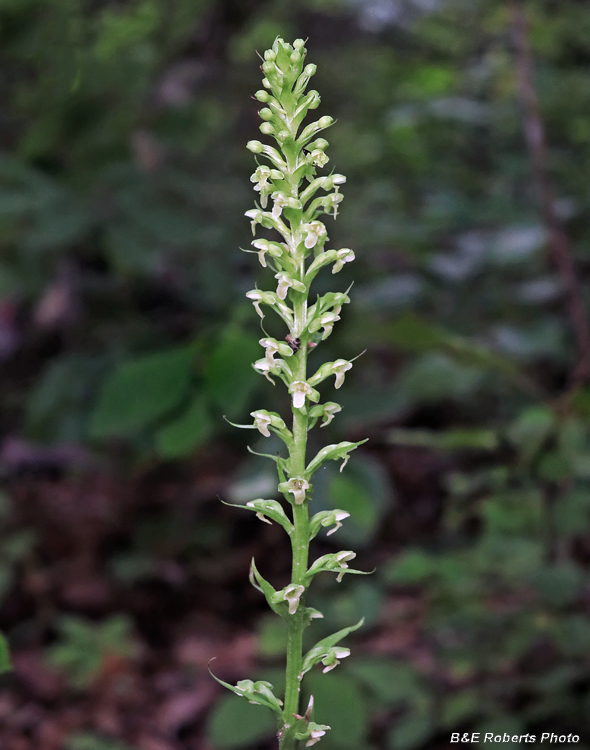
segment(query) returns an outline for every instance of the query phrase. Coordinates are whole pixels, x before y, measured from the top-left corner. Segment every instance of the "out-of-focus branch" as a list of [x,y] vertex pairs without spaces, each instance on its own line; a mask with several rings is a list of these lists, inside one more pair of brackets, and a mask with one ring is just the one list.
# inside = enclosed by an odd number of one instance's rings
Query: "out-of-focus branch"
[[539,199],[541,212],[548,236],[550,260],[559,274],[564,290],[567,311],[577,346],[578,362],[571,378],[570,387],[575,388],[590,379],[590,326],[581,286],[578,280],[569,240],[561,224],[555,208],[555,198],[548,165],[546,137],[535,85],[534,66],[530,49],[526,11],[522,0],[510,0],[513,36],[515,48],[519,95],[522,112],[524,133],[530,157],[533,177]]

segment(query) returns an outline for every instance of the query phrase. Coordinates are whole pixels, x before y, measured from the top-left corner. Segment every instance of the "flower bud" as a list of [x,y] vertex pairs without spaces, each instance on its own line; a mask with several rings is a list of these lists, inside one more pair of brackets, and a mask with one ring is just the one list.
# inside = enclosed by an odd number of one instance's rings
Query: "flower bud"
[[316,90],[312,90],[308,92],[306,106],[310,109],[316,109],[321,102],[321,98],[319,94]]
[[291,54],[290,58],[291,64],[296,65],[301,61],[302,57],[300,53],[296,51]]
[[276,58],[276,53],[272,50],[270,49],[265,51],[264,55],[265,61],[272,62],[274,62]]
[[263,90],[259,90],[254,95],[257,100],[263,103],[269,102],[270,96],[267,92]]
[[270,135],[274,134],[274,128],[271,124],[267,122],[263,122],[259,127],[259,130],[265,135]]
[[268,76],[274,74],[276,70],[276,67],[274,63],[274,55],[273,57],[273,61],[268,60],[263,63],[261,67],[264,73]]
[[315,149],[324,150],[330,145],[327,140],[323,138],[319,138],[314,141],[306,146],[306,150],[310,151]]
[[314,75],[316,73],[317,67],[315,64],[309,64],[305,66],[304,71],[303,71],[306,76],[310,77]]
[[304,49],[304,47],[305,43],[303,39],[299,38],[293,42],[293,48],[298,51],[300,51]]
[[263,144],[259,141],[255,140],[251,140],[246,144],[246,148],[253,153],[258,154],[263,152],[264,148]]
[[273,116],[273,112],[268,108],[263,108],[263,109],[259,111],[259,116],[265,121],[269,121],[271,120]]
[[318,121],[318,126],[321,128],[326,128],[332,125],[334,121],[332,117],[330,116],[322,116]]

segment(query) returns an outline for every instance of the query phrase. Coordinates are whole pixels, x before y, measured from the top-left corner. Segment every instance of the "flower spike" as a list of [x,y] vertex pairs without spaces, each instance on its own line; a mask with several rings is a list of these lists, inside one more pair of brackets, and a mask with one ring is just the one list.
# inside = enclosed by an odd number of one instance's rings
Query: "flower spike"
[[[326,379],[333,377],[335,390],[345,386],[345,375],[352,369],[352,361],[342,358],[321,365],[312,376],[308,376],[307,355],[330,336],[345,304],[349,304],[348,290],[327,292],[314,301],[309,299],[310,288],[317,274],[328,267],[334,275],[356,258],[352,248],[326,249],[329,231],[320,217],[336,218],[343,199],[341,188],[347,182],[344,174],[321,174],[329,160],[323,131],[334,123],[333,117],[323,115],[313,122],[304,122],[307,115],[321,104],[319,92],[306,89],[317,67],[306,63],[305,40],[297,39],[291,46],[278,37],[262,58],[262,87],[253,97],[260,103],[261,133],[273,140],[273,146],[258,140],[248,141],[247,148],[255,155],[257,164],[250,179],[259,202],[245,213],[251,224],[253,252],[257,253],[260,264],[274,275],[273,289],[252,289],[246,293],[261,321],[268,313],[277,315],[287,328],[283,335],[265,333],[259,342],[265,353],[252,366],[273,384],[283,381],[291,401],[290,423],[276,412],[260,409],[250,412],[253,423],[235,426],[258,431],[265,439],[274,434],[281,439],[289,455],[252,453],[270,458],[277,467],[279,500],[258,498],[241,507],[254,512],[262,522],[280,524],[290,538],[293,552],[292,581],[278,591],[261,575],[252,559],[250,581],[264,596],[271,609],[286,620],[293,635],[287,647],[286,689],[284,703],[274,696],[270,683],[242,680],[235,686],[223,683],[228,689],[252,702],[267,706],[278,716],[280,750],[294,750],[299,741],[309,748],[317,744],[331,727],[312,721],[313,697],[304,715],[298,713],[302,679],[316,664],[329,673],[351,652],[338,642],[361,625],[362,621],[318,642],[304,657],[300,644],[303,629],[323,614],[305,605],[307,591],[317,573],[334,572],[339,583],[345,574],[364,574],[348,567],[355,554],[351,549],[327,554],[308,564],[309,541],[325,528],[327,537],[339,530],[350,513],[341,509],[321,510],[310,519],[308,506],[313,494],[312,476],[329,460],[339,460],[343,470],[352,451],[366,441],[344,441],[323,447],[311,461],[306,461],[307,433],[319,423],[321,427],[329,426],[342,407],[333,401],[320,402],[320,388]],[[279,238],[258,236],[267,230],[279,233]]]

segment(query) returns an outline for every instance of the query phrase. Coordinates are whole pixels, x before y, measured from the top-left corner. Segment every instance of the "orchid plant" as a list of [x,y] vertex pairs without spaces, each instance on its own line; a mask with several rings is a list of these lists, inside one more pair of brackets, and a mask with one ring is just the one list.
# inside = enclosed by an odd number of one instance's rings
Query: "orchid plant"
[[306,461],[307,433],[321,420],[321,428],[329,424],[342,407],[333,401],[321,402],[318,386],[333,376],[338,390],[353,364],[343,358],[322,365],[311,377],[307,372],[308,353],[329,337],[349,296],[342,292],[328,292],[309,305],[310,286],[320,270],[330,266],[334,275],[356,256],[350,248],[325,249],[328,238],[326,227],[318,217],[325,214],[337,215],[345,176],[333,173],[317,177],[317,170],[326,167],[328,142],[317,135],[334,123],[328,115],[303,127],[304,117],[321,103],[317,90],[305,91],[317,66],[305,63],[306,51],[303,40],[296,40],[292,46],[278,37],[263,59],[263,88],[254,95],[264,106],[260,111],[262,133],[276,140],[276,147],[254,140],[246,145],[253,154],[266,160],[257,167],[251,178],[260,203],[248,212],[254,237],[259,227],[275,231],[282,240],[256,238],[251,242],[262,266],[272,270],[277,283],[275,292],[255,289],[246,293],[262,320],[267,309],[274,311],[289,329],[284,342],[265,335],[260,341],[265,355],[252,366],[275,386],[277,379],[283,382],[292,398],[292,423],[290,428],[279,414],[262,409],[252,412],[253,424],[234,426],[257,430],[266,437],[276,434],[286,446],[288,457],[268,455],[276,464],[279,490],[290,513],[275,499],[256,499],[244,505],[266,523],[279,523],[290,537],[293,557],[291,582],[279,592],[263,577],[252,560],[250,581],[265,597],[271,609],[285,620],[288,631],[285,702],[275,695],[270,682],[242,680],[235,685],[221,684],[251,702],[266,706],[277,715],[279,750],[294,750],[303,740],[307,748],[317,743],[331,727],[313,721],[313,695],[304,713],[299,713],[302,677],[319,663],[325,673],[335,668],[350,651],[338,645],[341,639],[361,625],[362,621],[319,641],[311,650],[303,654],[303,632],[313,619],[323,617],[320,612],[305,605],[307,591],[316,574],[333,571],[340,582],[346,573],[361,573],[348,566],[356,553],[346,550],[324,555],[309,565],[309,543],[319,532],[335,533],[349,514],[339,508],[309,516],[313,474],[328,460],[342,460],[341,471],[353,450],[364,441],[326,445],[310,462]]

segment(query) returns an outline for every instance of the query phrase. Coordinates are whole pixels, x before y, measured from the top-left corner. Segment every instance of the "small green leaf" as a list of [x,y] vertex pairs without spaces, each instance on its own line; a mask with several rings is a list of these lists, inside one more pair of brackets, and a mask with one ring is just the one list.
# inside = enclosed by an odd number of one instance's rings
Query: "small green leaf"
[[437,563],[435,559],[420,550],[408,550],[390,564],[385,571],[385,578],[388,583],[412,584],[420,582],[430,576],[436,571]]
[[474,692],[468,691],[462,692],[450,695],[444,699],[441,715],[441,724],[447,729],[451,729],[462,725],[471,720],[481,712],[481,703],[478,697]]
[[257,384],[257,375],[251,366],[252,362],[259,358],[260,350],[257,338],[233,326],[224,332],[209,358],[204,373],[204,386],[207,393],[215,405],[232,419],[242,416]]
[[443,329],[427,321],[414,313],[405,313],[392,321],[383,332],[383,337],[399,348],[410,351],[424,351],[442,347],[448,343],[451,334]]
[[78,616],[62,616],[57,623],[60,634],[60,639],[50,646],[47,653],[48,662],[66,675],[72,687],[79,689],[86,689],[96,680],[101,673],[107,659],[115,655],[127,659],[133,659],[137,654],[138,645],[134,637],[131,620],[123,614],[111,616],[102,622],[94,622]]
[[411,701],[416,695],[423,696],[424,690],[420,683],[420,675],[408,664],[398,661],[373,658],[374,659],[356,659],[351,663],[347,665],[347,671],[355,676],[362,684],[366,686],[386,705],[391,707]]
[[36,533],[32,530],[22,530],[5,537],[2,541],[2,559],[8,563],[16,563],[23,560],[31,551],[36,541]]
[[570,402],[570,407],[578,412],[580,415],[586,419],[590,419],[590,388],[582,388],[575,393]]
[[572,490],[564,494],[556,504],[554,509],[556,526],[559,533],[570,536],[590,531],[590,493],[586,490],[580,487]]
[[5,637],[0,633],[0,674],[11,670],[12,668],[10,659],[8,643]]
[[159,430],[156,436],[156,443],[159,454],[164,458],[175,458],[189,455],[206,442],[213,432],[213,424],[207,408],[207,401],[203,394],[197,394],[182,415]]
[[284,655],[287,645],[287,629],[284,621],[270,613],[259,620],[257,637],[258,641],[258,651],[262,656],[271,657],[275,657]]
[[410,712],[397,720],[388,735],[388,747],[392,750],[412,750],[425,744],[427,739],[432,735],[434,729],[432,717],[428,711],[421,709],[417,709]]
[[[372,496],[366,487],[351,477],[339,474],[335,474],[330,482],[328,490],[328,496],[330,503],[349,513],[354,531],[354,541],[369,541],[376,527],[379,518],[377,509]],[[348,528],[339,538],[344,539],[353,539],[352,534]]]
[[276,725],[272,713],[260,706],[251,705],[238,696],[226,695],[215,706],[210,715],[207,728],[208,739],[214,747],[223,750],[231,750],[245,747],[270,737],[276,730]]
[[574,614],[565,617],[556,623],[556,635],[558,643],[563,653],[568,656],[583,659],[590,651],[590,630],[588,627],[587,616],[580,614]]
[[530,460],[539,450],[554,430],[556,426],[556,414],[550,409],[543,406],[536,406],[527,409],[519,415],[518,419],[513,423],[508,433],[509,438],[520,450],[525,459]]
[[66,741],[66,750],[134,750],[130,746],[94,733],[88,732],[83,732],[70,736]]
[[421,354],[406,365],[400,374],[398,386],[413,399],[420,403],[433,403],[450,399],[463,399],[474,394],[481,385],[484,377],[484,372],[483,368],[459,361],[445,352],[434,351]]
[[572,563],[564,563],[543,568],[532,577],[539,593],[543,600],[556,607],[562,607],[571,604],[576,598],[580,592],[584,582],[584,576],[581,570]]
[[254,558],[253,557],[251,563],[250,580],[252,585],[263,593],[269,605],[273,611],[281,616],[286,617],[288,610],[287,603],[277,603],[276,600],[278,596],[278,593],[270,583],[264,579],[257,569],[255,563]]
[[485,450],[495,450],[498,445],[498,438],[495,432],[490,430],[472,429],[458,429],[438,432],[422,430],[393,429],[388,434],[388,440],[395,444],[429,447],[445,451],[454,451],[466,449]]
[[[314,696],[314,718],[318,721],[331,727],[331,731],[326,745],[337,749],[348,748],[356,750],[366,742],[369,725],[367,706],[364,696],[357,682],[347,675],[330,673],[324,674],[311,672],[306,678],[305,684],[307,691]],[[304,699],[303,704],[308,705]]]
[[518,377],[518,368],[512,360],[496,352],[442,327],[432,323],[414,313],[404,313],[384,327],[380,340],[388,340],[396,346],[403,350],[416,352],[443,351],[458,362],[484,369],[497,371],[512,377]]
[[125,435],[141,429],[169,413],[181,403],[188,393],[193,368],[194,346],[187,346],[153,354],[131,361],[123,362],[107,379],[102,388],[97,405],[92,413],[89,430],[91,438],[99,439],[114,435]]

